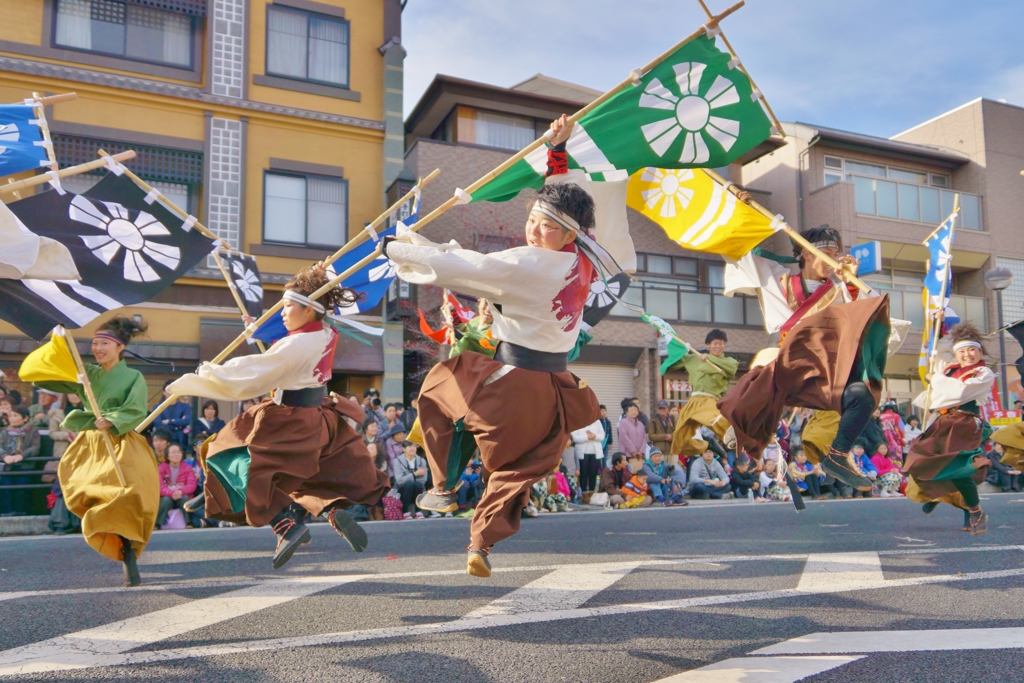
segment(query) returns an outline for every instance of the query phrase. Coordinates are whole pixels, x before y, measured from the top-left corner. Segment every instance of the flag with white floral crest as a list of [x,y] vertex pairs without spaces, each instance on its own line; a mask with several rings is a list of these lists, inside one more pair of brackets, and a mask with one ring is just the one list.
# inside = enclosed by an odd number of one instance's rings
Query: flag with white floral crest
[[[567,144],[570,168],[581,168],[595,180],[625,180],[632,173],[644,167],[667,168],[723,167],[733,162],[771,135],[772,126],[761,105],[759,92],[754,92],[749,79],[730,55],[718,49],[713,39],[701,36],[686,43],[646,74],[635,84],[620,91],[577,121]],[[527,188],[540,188],[543,184],[547,162],[546,148],[542,146],[472,194],[472,201],[506,201]]]
[[42,340],[54,327],[79,328],[109,310],[152,299],[202,260],[213,250],[215,243],[163,204],[157,195],[143,190],[127,176],[112,172],[82,195],[46,191],[12,203],[7,206],[26,227],[40,236],[53,239],[68,248],[82,280],[0,279],[0,317],[35,339]]
[[242,301],[248,315],[254,318],[259,318],[263,314],[264,296],[260,275],[254,256],[236,252],[227,252],[220,255],[230,278]]

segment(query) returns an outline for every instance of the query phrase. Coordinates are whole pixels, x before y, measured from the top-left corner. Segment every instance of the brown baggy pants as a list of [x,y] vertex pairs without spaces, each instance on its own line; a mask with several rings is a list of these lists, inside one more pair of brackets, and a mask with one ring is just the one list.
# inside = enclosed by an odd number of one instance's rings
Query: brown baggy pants
[[475,352],[465,352],[434,367],[425,379],[419,399],[419,417],[435,486],[443,488],[456,421],[463,420],[464,430],[476,438],[486,479],[486,487],[472,520],[470,541],[475,549],[486,549],[518,532],[522,511],[528,503],[530,487],[557,469],[571,432],[599,420],[599,406],[593,391],[569,372],[551,373],[515,368],[488,384],[488,379],[504,365]]

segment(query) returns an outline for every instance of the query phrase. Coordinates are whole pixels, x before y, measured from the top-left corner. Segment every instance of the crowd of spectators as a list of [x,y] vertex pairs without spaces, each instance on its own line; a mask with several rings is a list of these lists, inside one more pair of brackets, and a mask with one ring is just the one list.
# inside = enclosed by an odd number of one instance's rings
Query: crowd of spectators
[[[644,415],[637,397],[626,397],[620,404],[621,412],[614,425],[603,404],[598,421],[572,433],[559,467],[532,488],[524,516],[567,511],[572,503],[626,508],[688,504],[688,500],[741,498],[754,502],[783,502],[791,499],[785,476],[790,475],[806,499],[901,496],[907,485],[902,463],[911,442],[921,434],[920,420],[914,415],[902,415],[895,404],[883,405],[852,448],[859,466],[876,485],[869,492],[856,492],[824,474],[819,466],[809,461],[802,445],[802,433],[812,411],[791,409],[780,423],[774,441],[757,457],[727,449],[709,429],[700,433],[710,446],[703,454],[689,458],[670,452],[679,409],[662,400],[656,404],[654,416]],[[56,533],[76,532],[80,523],[64,506],[56,471],[59,459],[76,435],[60,426],[67,412],[82,404],[78,397],[36,389],[34,401],[27,406],[18,392],[0,387],[0,483],[24,488],[0,488],[0,516],[26,514],[38,483],[49,484],[50,530]],[[416,402],[382,404],[377,389],[369,389],[361,396],[351,395],[347,398],[363,408],[363,422],[345,418],[360,436],[378,468],[389,475],[392,489],[374,506],[353,506],[349,511],[355,519],[422,519],[425,515],[415,507],[416,496],[433,486],[432,475],[421,446],[407,439],[417,417]],[[148,434],[159,464],[160,500],[157,528],[187,528],[226,525],[205,517],[202,509],[191,513],[183,509],[186,502],[202,491],[205,475],[195,456],[199,445],[225,427],[216,401],[205,401],[195,418],[190,398],[183,398],[159,414]],[[486,474],[477,453],[461,473],[456,516],[472,516],[484,490]],[[990,443],[986,447],[994,452],[987,480],[1005,492],[1023,490],[1023,473],[1000,462],[1002,446]],[[260,398],[241,403],[242,412],[255,405]],[[610,448],[615,436],[618,449]]]

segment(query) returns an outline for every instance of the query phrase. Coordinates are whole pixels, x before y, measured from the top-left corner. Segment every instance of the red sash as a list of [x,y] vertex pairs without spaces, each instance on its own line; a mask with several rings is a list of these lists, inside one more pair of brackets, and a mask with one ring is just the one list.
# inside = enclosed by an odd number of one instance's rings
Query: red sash
[[794,297],[797,301],[798,307],[790,318],[784,324],[780,331],[784,335],[804,317],[835,286],[831,281],[824,282],[809,296],[805,295],[801,275],[793,275],[790,282]]

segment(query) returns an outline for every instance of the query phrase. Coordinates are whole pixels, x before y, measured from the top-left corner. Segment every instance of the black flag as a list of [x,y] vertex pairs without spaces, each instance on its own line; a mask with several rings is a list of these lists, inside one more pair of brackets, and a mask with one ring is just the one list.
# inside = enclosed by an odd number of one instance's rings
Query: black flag
[[234,253],[222,253],[221,257],[233,285],[239,293],[248,315],[254,318],[259,318],[263,312],[263,290],[259,271],[254,257],[246,254]]
[[[1022,320],[1012,324],[1004,329],[1020,344],[1024,347],[1024,320]],[[1014,363],[1020,376],[1024,379],[1024,354]]]
[[618,273],[606,281],[599,279],[591,284],[590,292],[584,308],[583,320],[590,328],[594,327],[607,316],[617,302],[609,293],[619,298],[624,295],[630,284],[630,277],[625,273]]
[[126,176],[109,174],[84,195],[47,191],[7,205],[28,228],[38,235],[55,239],[69,248],[82,281],[24,280],[0,280],[0,317],[35,339],[42,339],[56,325],[78,329],[106,311],[151,299],[183,275],[213,250],[214,242],[160,203],[154,194],[148,194]]

